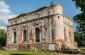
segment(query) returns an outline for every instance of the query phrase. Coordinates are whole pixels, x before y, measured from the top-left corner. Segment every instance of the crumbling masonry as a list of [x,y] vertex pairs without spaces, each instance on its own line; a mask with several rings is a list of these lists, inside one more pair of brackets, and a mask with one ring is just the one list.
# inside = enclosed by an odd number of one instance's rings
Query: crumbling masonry
[[51,50],[56,51],[54,50],[72,49],[77,49],[77,44],[74,40],[73,22],[73,21],[69,19],[65,16],[64,16],[62,8],[62,5],[58,4],[55,4],[51,6],[46,6],[38,9],[35,11],[28,13],[22,14],[14,18],[8,20],[8,25],[7,32],[8,30],[7,37],[7,43],[6,47],[9,49],[16,50],[36,50],[34,49],[39,50]]

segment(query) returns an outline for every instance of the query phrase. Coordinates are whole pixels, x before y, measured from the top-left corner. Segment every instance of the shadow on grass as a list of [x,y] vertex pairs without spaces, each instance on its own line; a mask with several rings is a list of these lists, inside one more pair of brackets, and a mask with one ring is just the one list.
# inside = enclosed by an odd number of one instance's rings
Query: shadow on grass
[[9,54],[12,55],[32,55],[30,54],[19,54],[15,53],[17,54]]

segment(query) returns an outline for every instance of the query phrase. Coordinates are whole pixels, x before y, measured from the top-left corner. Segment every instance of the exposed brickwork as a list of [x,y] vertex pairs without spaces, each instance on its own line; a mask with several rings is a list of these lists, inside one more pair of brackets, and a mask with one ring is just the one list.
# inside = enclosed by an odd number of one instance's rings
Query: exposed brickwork
[[[23,14],[12,19],[9,19],[8,22],[9,25],[8,26],[7,41],[7,45],[8,49],[13,48],[15,48],[19,50],[36,50],[34,49],[39,50],[49,50],[49,43],[55,43],[56,50],[66,49],[70,48],[68,49],[77,49],[77,44],[74,40],[73,24],[73,21],[69,19],[65,16],[64,17],[63,12],[62,5],[56,4],[55,5],[47,7],[44,7],[37,10],[33,12]],[[12,44],[16,44],[13,47],[12,46],[11,48]],[[14,36],[14,32],[16,32],[15,34]]]

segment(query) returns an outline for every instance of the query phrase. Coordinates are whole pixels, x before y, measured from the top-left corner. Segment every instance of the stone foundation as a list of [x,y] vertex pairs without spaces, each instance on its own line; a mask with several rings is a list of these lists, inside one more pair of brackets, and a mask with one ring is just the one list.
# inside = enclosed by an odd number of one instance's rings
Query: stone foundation
[[9,44],[7,45],[6,46],[7,50],[17,50],[18,44]]
[[[54,44],[48,43],[43,43],[31,44],[25,44],[21,43],[23,44],[11,44],[7,45],[7,49],[10,50],[30,50],[35,51],[36,50],[49,51],[56,51],[57,50],[55,42]],[[55,46],[50,46],[53,45]]]

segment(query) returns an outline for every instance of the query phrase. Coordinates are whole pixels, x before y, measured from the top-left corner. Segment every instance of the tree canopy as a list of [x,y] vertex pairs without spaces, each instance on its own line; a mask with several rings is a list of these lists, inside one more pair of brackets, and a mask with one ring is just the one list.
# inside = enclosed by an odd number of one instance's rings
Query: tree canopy
[[73,17],[74,20],[77,24],[77,28],[76,26],[77,30],[75,33],[75,37],[77,42],[78,42],[78,46],[84,46],[85,48],[85,0],[71,0],[75,2],[75,5],[76,7],[81,9],[81,13],[78,14]]

